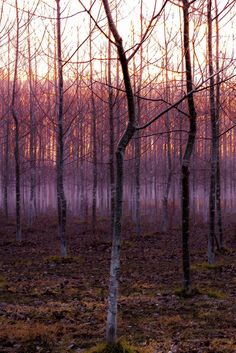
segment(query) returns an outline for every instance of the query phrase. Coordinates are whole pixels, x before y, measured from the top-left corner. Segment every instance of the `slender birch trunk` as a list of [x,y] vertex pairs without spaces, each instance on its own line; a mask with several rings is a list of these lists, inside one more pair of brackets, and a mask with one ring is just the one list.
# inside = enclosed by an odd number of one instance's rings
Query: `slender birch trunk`
[[170,132],[169,112],[166,113],[165,121],[166,131],[168,131],[167,138],[167,179],[165,187],[163,201],[162,200],[163,206],[163,212],[162,229],[164,233],[168,230],[170,222],[169,217],[169,210],[168,206],[169,194],[171,185],[172,177],[172,168],[171,147],[171,142],[170,135],[169,130]]
[[91,97],[91,106],[92,128],[92,151],[93,169],[92,167],[93,173],[92,198],[92,228],[93,234],[95,233],[97,218],[97,186],[98,182],[97,153],[97,124],[96,111],[95,98],[93,88],[93,71],[92,50],[92,25],[91,27],[92,21],[90,18],[90,37],[89,42],[90,64],[90,75]]
[[[136,235],[139,237],[141,233],[141,225],[140,206],[140,175],[141,161],[140,157],[141,153],[140,138],[140,134],[138,130],[137,129],[135,136],[136,136],[135,143],[135,221]],[[138,126],[138,124],[140,120],[141,112],[141,101],[139,97],[137,100],[137,115],[136,122]]]
[[[84,139],[86,138],[85,133],[86,132],[83,125],[82,111],[81,110],[80,105],[82,98],[79,87],[80,87],[79,65],[80,53],[79,49],[77,51],[77,59],[76,70],[77,74],[76,85],[76,92],[77,108],[79,120],[77,130],[78,128],[78,137],[77,160],[77,210],[80,214],[81,219],[84,221],[86,218],[86,211],[85,192],[86,194],[85,185],[85,167],[84,158],[85,148]],[[77,46],[79,47],[79,30],[77,27]],[[81,117],[80,115],[81,112]]]
[[3,203],[5,216],[8,220],[9,212],[8,202],[9,176],[9,136],[10,130],[8,113],[4,124],[4,156],[3,154],[4,159],[4,163],[3,180]]
[[[114,137],[114,122],[113,101],[113,93],[111,75],[111,42],[109,39],[108,46],[108,89],[109,97],[108,95],[109,113],[109,162],[110,184],[110,201],[111,223],[111,229],[113,229],[114,225],[115,202],[115,180],[114,159],[115,152]],[[109,38],[110,36],[110,29],[109,31]]]
[[67,206],[64,190],[64,146],[63,123],[63,115],[64,103],[63,99],[64,94],[63,89],[63,68],[62,61],[61,38],[61,31],[60,8],[60,0],[56,0],[57,8],[57,72],[57,100],[56,104],[57,116],[57,138],[56,159],[57,181],[57,192],[58,214],[58,225],[59,235],[61,242],[61,256],[63,257],[67,256],[66,228],[66,224]]
[[224,246],[223,237],[222,212],[221,205],[221,187],[220,164],[220,143],[219,139],[220,129],[220,85],[219,62],[219,28],[218,11],[218,7],[217,0],[215,0],[215,8],[216,36],[216,97],[215,102],[216,108],[216,147],[217,151],[216,160],[216,199],[217,217],[217,221],[219,236],[219,246],[222,250]]
[[30,17],[28,13],[28,67],[29,73],[28,77],[29,81],[29,100],[30,122],[30,194],[29,217],[29,225],[31,226],[36,216],[36,141],[35,134],[36,136],[35,116],[33,104],[33,94],[32,79],[31,56],[31,45],[30,40],[29,23],[30,23],[29,19]]
[[209,207],[209,222],[208,247],[208,251],[207,255],[209,264],[214,263],[215,255],[215,244],[216,232],[215,228],[216,204],[216,178],[217,156],[217,128],[216,113],[215,98],[214,79],[213,75],[214,71],[213,66],[212,40],[212,19],[211,15],[212,7],[212,0],[208,0],[207,5],[207,13],[208,35],[207,39],[208,47],[208,67],[210,78],[210,105],[211,127],[212,134],[211,153],[210,184]]
[[116,151],[116,162],[115,166],[116,170],[116,183],[115,206],[115,215],[113,231],[113,238],[111,259],[110,272],[110,279],[108,299],[107,327],[106,332],[106,337],[107,343],[112,344],[116,342],[117,338],[117,310],[118,294],[119,282],[120,260],[121,232],[122,209],[123,195],[123,168],[125,151],[135,132],[135,105],[133,92],[129,73],[128,64],[121,37],[118,32],[112,17],[108,1],[107,0],[103,0],[104,8],[107,16],[109,27],[114,37],[119,59],[121,65],[125,87],[128,109],[128,123],[124,132],[118,144]]
[[80,174],[79,172],[80,178],[80,194],[81,192],[80,201],[80,209],[82,221],[86,219],[86,203],[85,192],[86,194],[85,185],[85,172],[84,153],[84,141],[83,134],[84,136],[83,125],[82,121],[81,119],[80,126],[80,135],[81,133],[80,142],[80,147],[79,145],[80,153],[80,162],[79,160],[80,166]]
[[[136,235],[140,237],[141,231],[141,226],[140,203],[140,183],[141,161],[141,155],[140,136],[140,132],[137,130],[135,134],[136,139],[135,140],[135,196],[135,221]],[[136,125],[138,126],[141,118],[142,110],[141,104],[141,100],[139,96],[141,91],[142,79],[143,54],[143,48],[141,45],[140,52],[140,70],[138,84],[137,110],[136,119]],[[143,36],[143,1],[141,0],[140,5],[140,38],[144,37]],[[134,71],[135,73],[136,69],[136,67]]]
[[[10,119],[10,115],[8,112],[7,114],[4,127],[5,128],[4,135],[4,164],[3,185],[3,198],[4,212],[7,219],[8,219],[9,215],[9,199],[8,201],[9,195],[9,144],[10,124],[9,117]],[[11,103],[10,99],[11,95],[10,90],[10,36],[8,32],[8,71],[7,84],[8,106],[7,108],[9,109]]]
[[[188,101],[189,119],[190,127],[187,144],[185,150],[183,157],[182,164],[182,237],[183,259],[183,289],[186,294],[188,294],[191,292],[190,269],[189,242],[189,223],[190,219],[189,214],[189,169],[190,161],[194,146],[196,133],[196,112],[195,107],[194,98],[192,93],[189,93],[187,101]],[[190,48],[189,21],[189,0],[183,0],[184,41],[184,54],[185,62],[186,80],[187,94],[193,90],[192,67],[191,65]]]
[[[167,133],[167,179],[165,187],[164,194],[162,202],[163,206],[163,212],[162,229],[165,233],[168,229],[170,221],[169,218],[169,211],[168,206],[169,194],[171,185],[172,177],[172,165],[171,150],[171,146],[170,125],[170,121],[169,112],[167,112],[165,118],[165,125]],[[168,84],[169,80],[168,73],[168,65],[169,61],[168,54],[168,43],[166,35],[166,22],[167,20],[164,11],[164,22],[165,56],[165,98],[168,103],[169,99],[169,88]]]
[[19,17],[18,4],[18,0],[15,1],[16,17],[16,31],[15,62],[14,75],[13,79],[12,100],[11,105],[12,111],[12,115],[15,127],[15,146],[14,150],[15,164],[15,182],[16,204],[16,241],[22,241],[21,222],[21,192],[20,187],[21,183],[20,166],[19,140],[19,122],[16,110],[16,105],[17,83],[18,73],[19,51]]

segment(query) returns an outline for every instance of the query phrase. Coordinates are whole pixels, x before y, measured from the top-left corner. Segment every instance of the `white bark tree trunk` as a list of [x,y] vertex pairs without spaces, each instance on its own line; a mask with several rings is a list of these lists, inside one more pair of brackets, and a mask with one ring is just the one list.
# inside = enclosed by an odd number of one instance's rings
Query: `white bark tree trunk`
[[128,67],[128,61],[123,47],[122,40],[119,34],[112,18],[110,8],[107,0],[103,0],[104,8],[107,16],[109,27],[114,37],[119,59],[121,65],[125,87],[128,109],[128,123],[124,132],[118,144],[116,151],[116,163],[115,167],[116,171],[115,209],[114,219],[113,236],[112,250],[110,268],[110,275],[108,301],[107,323],[106,336],[107,343],[112,344],[116,343],[117,337],[117,307],[119,283],[120,259],[121,231],[122,212],[123,192],[123,166],[125,151],[129,143],[135,132],[135,105],[133,92]]

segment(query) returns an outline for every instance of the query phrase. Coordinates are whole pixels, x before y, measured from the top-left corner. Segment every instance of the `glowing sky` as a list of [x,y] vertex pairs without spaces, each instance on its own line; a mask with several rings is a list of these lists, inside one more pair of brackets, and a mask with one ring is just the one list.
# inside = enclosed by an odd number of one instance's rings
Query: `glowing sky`
[[[63,59],[68,62],[64,68],[67,78],[73,77],[78,67],[82,68],[84,75],[89,61],[89,47],[87,39],[92,28],[92,39],[93,65],[98,74],[103,68],[100,58],[106,59],[107,53],[107,40],[100,30],[89,17],[84,8],[89,9],[91,0],[82,0],[83,7],[79,0],[61,0],[62,33],[63,49]],[[29,29],[30,33],[31,53],[37,67],[37,74],[43,76],[49,73],[53,77],[55,45],[55,20],[56,14],[55,10],[56,4],[55,0],[31,0],[18,0],[20,20],[20,48],[21,56],[19,69],[23,72],[25,70],[27,53],[27,40],[28,32],[27,28],[28,16],[30,16],[30,24]],[[175,71],[181,70],[181,33],[180,29],[181,15],[181,10],[171,2],[166,6],[165,13],[158,20],[150,38],[143,44],[143,64],[144,76],[151,73],[160,74],[160,69],[165,63],[164,55],[165,30],[168,43],[168,54],[169,68]],[[118,1],[110,1],[110,5],[113,12],[113,16],[117,23],[118,29],[124,40],[125,48],[130,50],[140,39],[140,1],[122,0]],[[15,0],[4,0],[3,5],[3,16],[0,26],[0,53],[1,67],[4,68],[7,64],[8,41],[10,37],[10,54],[12,62],[14,62],[15,28]],[[235,58],[235,39],[234,34],[236,5],[229,11],[220,12],[228,1],[220,0],[218,2],[220,17],[221,57]],[[191,19],[191,36],[196,46],[195,59],[196,78],[199,73],[198,65],[204,66],[206,46],[204,36],[206,29],[206,18],[205,13],[199,15],[198,6],[205,0],[197,0],[192,8]],[[103,10],[101,0],[94,0],[91,12],[99,27],[107,33],[107,22]],[[153,13],[157,13],[161,6],[162,2],[158,1],[155,9],[155,0],[143,0],[143,25],[144,31]],[[137,52],[135,64],[137,69],[140,61],[140,52]],[[114,50],[112,56],[116,59],[116,54]],[[78,45],[80,45],[80,50],[76,52]],[[131,53],[133,49],[127,52]]]

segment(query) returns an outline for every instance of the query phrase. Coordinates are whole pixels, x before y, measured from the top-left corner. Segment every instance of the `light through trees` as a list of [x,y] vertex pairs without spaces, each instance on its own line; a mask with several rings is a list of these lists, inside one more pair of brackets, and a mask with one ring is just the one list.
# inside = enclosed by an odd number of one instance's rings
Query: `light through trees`
[[[0,43],[0,115],[0,169],[0,206],[6,217],[13,217],[16,224],[16,239],[23,240],[22,217],[31,227],[39,214],[57,212],[62,256],[67,256],[66,225],[67,216],[91,225],[93,236],[97,237],[97,220],[111,218],[114,239],[113,258],[120,251],[122,214],[136,225],[135,233],[138,238],[142,235],[142,225],[146,222],[167,233],[171,227],[182,224],[183,240],[184,290],[190,293],[190,264],[188,244],[192,224],[199,222],[209,223],[208,260],[213,263],[216,244],[222,250],[224,219],[234,211],[236,205],[235,150],[236,99],[235,56],[235,2],[190,0],[129,2],[125,1],[87,1],[57,0],[52,2],[8,0],[1,2]],[[108,341],[115,341],[116,328],[111,327]]]

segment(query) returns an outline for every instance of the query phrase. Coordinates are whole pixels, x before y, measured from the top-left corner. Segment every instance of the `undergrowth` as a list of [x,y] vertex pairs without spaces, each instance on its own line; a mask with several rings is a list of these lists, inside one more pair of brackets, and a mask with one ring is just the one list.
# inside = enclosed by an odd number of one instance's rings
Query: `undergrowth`
[[2,289],[3,290],[7,288],[7,283],[6,279],[2,276],[0,276],[0,291]]
[[85,353],[138,353],[140,352],[133,348],[125,342],[121,341],[120,341],[115,344],[111,345],[105,343],[101,343],[99,344],[95,347],[90,348],[89,350],[85,351]]
[[221,264],[210,264],[206,262],[201,262],[203,263],[198,263],[196,264],[191,266],[191,270],[196,271],[215,270],[219,270],[223,267],[222,266]]
[[52,255],[54,256],[49,256],[45,258],[44,259],[45,263],[50,263],[52,262],[58,264],[75,263],[79,263],[80,261],[80,257],[76,256],[69,256],[63,257],[56,255]]
[[26,342],[24,342],[18,351],[18,353],[53,353],[55,344],[55,342],[50,338],[46,335],[41,335],[37,336],[33,336],[29,338]]
[[226,297],[224,293],[218,290],[209,288],[193,288],[190,293],[186,293],[182,288],[178,288],[174,290],[174,294],[180,297],[185,298],[192,298],[196,296],[199,296],[204,295],[210,297],[208,298],[221,299],[225,299],[225,297]]

